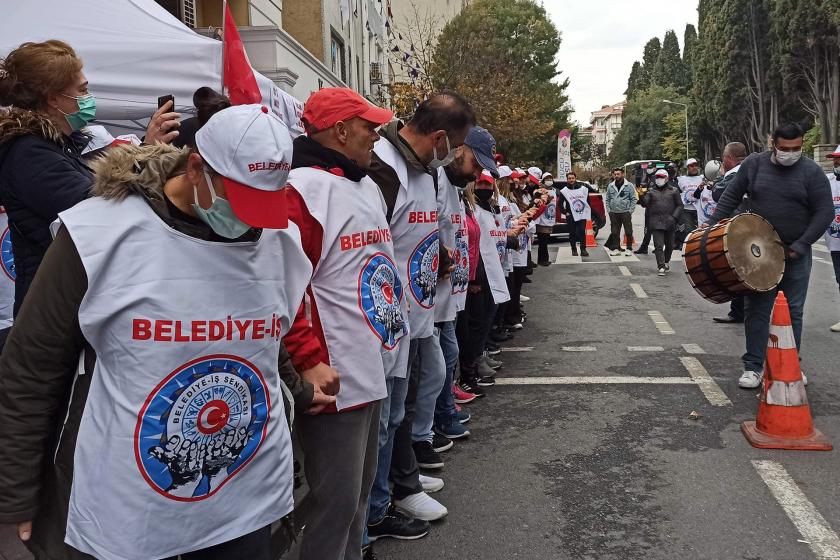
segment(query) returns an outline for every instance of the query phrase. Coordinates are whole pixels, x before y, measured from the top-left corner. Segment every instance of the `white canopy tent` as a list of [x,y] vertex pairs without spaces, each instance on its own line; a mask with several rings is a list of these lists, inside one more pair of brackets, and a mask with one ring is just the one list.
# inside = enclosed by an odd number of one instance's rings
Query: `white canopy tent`
[[[70,44],[84,61],[84,70],[97,101],[97,121],[104,125],[113,124],[115,129],[130,128],[130,123],[111,123],[107,121],[136,121],[149,118],[156,109],[158,96],[171,94],[175,96],[177,111],[191,109],[193,92],[204,85],[221,91],[222,42],[198,35],[152,0],[28,0],[19,2],[7,2],[0,23],[0,58],[24,42],[60,39]],[[273,108],[294,133],[299,133],[299,115],[303,105],[264,76],[255,72],[265,103]]]

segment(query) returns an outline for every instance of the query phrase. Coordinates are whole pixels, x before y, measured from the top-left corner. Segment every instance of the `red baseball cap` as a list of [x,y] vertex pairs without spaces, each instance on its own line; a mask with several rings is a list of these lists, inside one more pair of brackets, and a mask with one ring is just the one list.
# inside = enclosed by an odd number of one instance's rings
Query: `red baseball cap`
[[345,121],[358,117],[375,124],[380,125],[389,122],[393,117],[392,111],[372,105],[357,92],[348,88],[325,88],[311,94],[305,104],[302,116],[307,132],[317,132],[331,128],[339,121]]
[[[483,170],[479,177],[476,181],[476,188],[490,188],[492,189],[495,184],[495,181],[492,176],[487,170]],[[488,185],[488,187],[481,187],[479,186],[484,184]]]

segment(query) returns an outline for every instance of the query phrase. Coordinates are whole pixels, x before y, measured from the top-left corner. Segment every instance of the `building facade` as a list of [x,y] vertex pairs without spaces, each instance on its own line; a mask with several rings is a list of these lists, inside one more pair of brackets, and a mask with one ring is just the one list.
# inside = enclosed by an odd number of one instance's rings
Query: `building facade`
[[591,134],[593,155],[607,157],[610,153],[616,136],[622,125],[622,117],[624,109],[626,105],[626,100],[613,105],[605,105],[599,110],[591,113],[589,130]]

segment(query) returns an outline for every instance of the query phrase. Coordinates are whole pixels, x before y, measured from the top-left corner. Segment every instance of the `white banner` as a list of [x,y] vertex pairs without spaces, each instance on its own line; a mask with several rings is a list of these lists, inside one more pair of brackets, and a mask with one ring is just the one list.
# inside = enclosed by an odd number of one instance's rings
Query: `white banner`
[[558,180],[565,178],[566,173],[572,171],[571,144],[571,132],[568,130],[561,130],[558,135],[557,156],[557,176]]

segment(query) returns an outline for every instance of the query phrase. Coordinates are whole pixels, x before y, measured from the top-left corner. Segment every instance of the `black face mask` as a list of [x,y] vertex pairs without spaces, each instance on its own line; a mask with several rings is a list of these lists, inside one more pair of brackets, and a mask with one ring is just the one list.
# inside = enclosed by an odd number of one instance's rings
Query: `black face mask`
[[488,202],[492,198],[493,194],[493,190],[483,189],[475,189],[475,195],[478,200],[482,202]]

